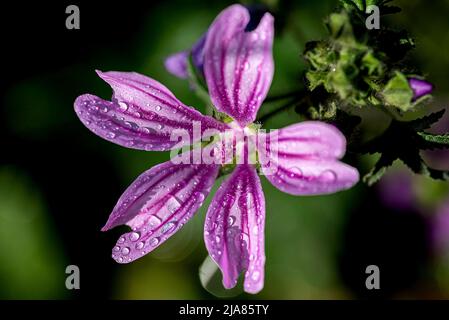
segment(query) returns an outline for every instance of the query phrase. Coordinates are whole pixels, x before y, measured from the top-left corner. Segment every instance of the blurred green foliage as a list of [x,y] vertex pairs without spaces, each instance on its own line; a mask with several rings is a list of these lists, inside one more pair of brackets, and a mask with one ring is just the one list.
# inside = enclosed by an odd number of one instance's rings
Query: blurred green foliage
[[58,245],[57,236],[51,221],[48,217],[44,201],[31,180],[17,168],[11,166],[0,168],[0,217],[0,281],[1,285],[0,298],[5,299],[53,299],[65,297],[67,293],[65,286],[65,260],[63,248]]

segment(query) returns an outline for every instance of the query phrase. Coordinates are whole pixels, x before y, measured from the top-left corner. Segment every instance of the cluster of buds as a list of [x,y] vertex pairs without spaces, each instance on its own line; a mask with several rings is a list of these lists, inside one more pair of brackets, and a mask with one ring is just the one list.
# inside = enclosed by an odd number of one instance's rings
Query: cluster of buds
[[[428,99],[432,90],[432,85],[425,80],[414,67],[407,65],[404,61],[405,56],[414,46],[413,40],[403,31],[394,31],[383,26],[378,29],[367,30],[366,21],[369,15],[363,10],[367,9],[356,1],[341,0],[342,5],[339,10],[329,15],[326,21],[329,36],[326,40],[308,42],[304,55],[310,67],[306,74],[307,84],[310,90],[322,89],[332,97],[332,101],[339,100],[338,106],[349,107],[381,106],[403,112],[411,110],[417,105]],[[394,12],[391,7],[385,6],[385,1],[371,1],[374,5],[378,4],[380,14],[386,14]]]

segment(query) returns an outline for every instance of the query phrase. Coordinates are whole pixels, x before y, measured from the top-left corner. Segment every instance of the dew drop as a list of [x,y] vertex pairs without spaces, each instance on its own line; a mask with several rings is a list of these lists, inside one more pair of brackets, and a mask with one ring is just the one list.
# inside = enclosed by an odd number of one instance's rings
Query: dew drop
[[228,217],[228,226],[232,226],[235,222],[236,218],[235,217],[231,215],[231,216]]
[[115,246],[113,250],[116,252],[120,251],[120,247],[119,246]]
[[130,240],[132,241],[136,241],[140,238],[140,234],[137,232],[132,232],[129,237]]
[[177,198],[173,196],[173,197],[169,198],[171,199],[167,202],[167,208],[170,213],[173,213],[181,207],[181,203],[180,202]]
[[120,102],[118,103],[121,111],[127,111],[128,109],[128,105],[124,102]]
[[150,228],[153,228],[157,226],[161,223],[161,219],[154,215],[150,216],[150,217],[148,221]]
[[144,242],[141,241],[137,243],[135,247],[138,251],[139,250],[143,248],[144,246]]
[[125,248],[122,248],[121,253],[124,255],[128,255],[130,251],[131,250],[127,247],[123,247]]
[[212,231],[217,228],[217,224],[218,223],[214,222],[211,224],[210,231]]
[[172,232],[175,228],[176,226],[176,222],[172,222],[174,221],[170,222],[164,225],[164,226],[161,231],[161,232],[165,234],[168,233]]
[[163,108],[161,106],[157,105],[155,108],[156,111],[159,111]]
[[334,171],[330,170],[324,170],[319,176],[319,180],[322,182],[331,183],[336,181],[337,179],[337,175]]
[[150,240],[150,244],[152,247],[156,247],[154,246],[158,245],[159,241],[159,238],[156,237]]
[[291,178],[296,177],[301,177],[303,174],[301,170],[297,167],[293,167],[288,170],[290,170],[290,174],[289,175]]
[[203,202],[205,198],[205,196],[202,192],[198,192],[195,194],[198,202]]
[[125,242],[125,238],[123,236],[119,238],[118,243],[124,243]]
[[216,236],[215,239],[215,240],[217,244],[221,242],[221,240],[220,236]]

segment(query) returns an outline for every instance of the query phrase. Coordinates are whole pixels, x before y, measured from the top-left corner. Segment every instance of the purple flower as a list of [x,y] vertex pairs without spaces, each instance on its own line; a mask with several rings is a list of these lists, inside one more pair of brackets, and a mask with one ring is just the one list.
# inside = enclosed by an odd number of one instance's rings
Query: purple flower
[[412,89],[414,94],[413,99],[416,100],[422,97],[423,96],[431,94],[433,90],[433,85],[427,81],[415,78],[411,78],[408,80],[409,84]]
[[165,67],[168,71],[174,75],[179,78],[184,79],[188,78],[188,60],[191,53],[192,57],[192,62],[195,67],[201,74],[203,73],[204,47],[205,41],[207,34],[206,32],[194,45],[191,50],[187,50],[183,51],[173,54],[166,58],[165,63]]
[[[244,31],[250,19],[247,9],[239,5],[233,5],[223,11],[212,24],[205,39],[203,61],[205,79],[215,107],[233,119],[232,123],[225,123],[204,115],[180,102],[166,87],[152,79],[135,73],[115,72],[97,73],[115,90],[111,102],[86,93],[75,100],[75,110],[84,125],[102,138],[125,147],[146,150],[159,151],[177,148],[200,140],[195,132],[195,124],[199,122],[201,136],[220,135],[230,131],[236,134],[253,133],[256,127],[252,123],[269,89],[273,75],[272,43],[273,39],[273,18],[268,12],[263,16],[257,28],[251,31]],[[303,122],[275,131],[259,134],[269,142],[253,145],[251,139],[244,139],[242,151],[237,151],[237,158],[244,160],[236,164],[233,172],[220,186],[208,210],[204,230],[205,243],[209,253],[223,273],[223,283],[226,288],[234,287],[240,273],[245,270],[244,290],[250,293],[257,293],[263,288],[265,259],[264,241],[265,201],[256,165],[260,166],[260,170],[279,190],[295,195],[308,195],[332,193],[353,186],[359,179],[357,170],[339,161],[345,152],[346,142],[344,136],[333,126],[318,122]],[[205,148],[220,162],[187,164],[178,161],[182,154],[145,172],[134,181],[119,199],[102,231],[125,224],[133,230],[121,236],[111,255],[118,263],[129,263],[154,250],[184,225],[195,213],[208,195],[222,165],[226,164],[217,148],[218,144],[210,144]],[[173,141],[171,134],[179,130],[186,133],[188,143]],[[242,143],[233,139],[230,149],[239,149]],[[249,159],[256,154],[258,161],[255,166]],[[188,159],[194,156],[194,151],[188,151]]]

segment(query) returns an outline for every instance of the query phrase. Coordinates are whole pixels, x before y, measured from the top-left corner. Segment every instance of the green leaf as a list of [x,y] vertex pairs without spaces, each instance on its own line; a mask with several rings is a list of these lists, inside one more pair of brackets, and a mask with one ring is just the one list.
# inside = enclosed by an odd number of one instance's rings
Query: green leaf
[[443,109],[439,111],[431,114],[422,118],[410,121],[408,124],[416,131],[421,131],[427,129],[431,128],[430,127],[441,119],[445,112],[445,110]]
[[340,1],[345,8],[348,9],[357,9],[360,11],[364,11],[365,9],[365,7],[364,0],[340,0]]
[[383,63],[378,59],[374,56],[373,52],[368,52],[363,56],[362,61],[362,68],[366,68],[368,71],[368,75],[381,75],[383,72]]
[[449,147],[449,133],[448,133],[441,135],[436,135],[423,132],[418,132],[419,135],[425,139],[426,141],[439,144],[446,145]]
[[440,135],[436,135],[424,132],[418,132],[418,135],[425,141],[421,141],[420,145],[420,149],[425,150],[444,149],[449,148],[449,133],[444,134]]
[[396,107],[403,111],[408,111],[412,106],[413,95],[413,91],[411,88],[405,75],[400,72],[396,71],[394,77],[389,80],[384,89],[382,93],[383,98],[386,104],[390,106]]
[[386,154],[382,154],[380,158],[370,172],[366,174],[363,178],[363,182],[364,182],[369,186],[370,186],[379,181],[389,167],[393,164],[396,159],[390,155]]
[[423,128],[427,128],[440,119],[443,113],[442,111],[411,121],[406,122],[393,120],[388,128],[383,134],[360,147],[352,150],[361,153],[380,153],[381,157],[372,170],[363,179],[366,183],[370,185],[378,181],[382,176],[390,165],[396,160],[400,160],[415,173],[441,180],[448,180],[449,176],[449,172],[434,169],[429,167],[421,157],[420,152],[422,150],[441,148],[449,148],[449,133],[439,135],[435,135],[422,131]]
[[343,11],[339,13],[332,13],[328,18],[326,24],[331,36],[335,39],[341,41],[353,43],[355,42],[352,26],[349,17],[347,13]]

